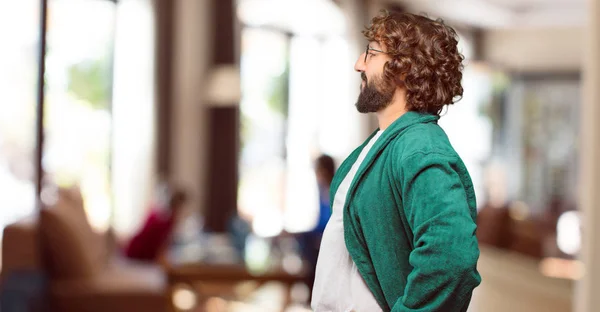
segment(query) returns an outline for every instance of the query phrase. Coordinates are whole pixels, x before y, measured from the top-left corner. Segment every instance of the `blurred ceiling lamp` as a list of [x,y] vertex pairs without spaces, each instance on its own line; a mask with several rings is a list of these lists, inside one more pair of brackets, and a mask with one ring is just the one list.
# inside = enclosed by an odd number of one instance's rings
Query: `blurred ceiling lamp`
[[341,35],[345,33],[346,25],[345,17],[340,8],[332,0],[240,0],[237,12],[241,22],[251,26],[265,26],[278,29],[296,34],[309,35]]
[[239,68],[235,65],[224,65],[220,66],[217,66],[210,71],[208,81],[205,100],[207,100],[208,104],[214,106],[235,106],[239,104],[241,97],[240,74]]
[[557,223],[557,244],[560,250],[565,253],[569,255],[576,255],[580,251],[581,245],[581,233],[580,229],[581,223],[579,213],[575,211],[567,211],[560,216]]

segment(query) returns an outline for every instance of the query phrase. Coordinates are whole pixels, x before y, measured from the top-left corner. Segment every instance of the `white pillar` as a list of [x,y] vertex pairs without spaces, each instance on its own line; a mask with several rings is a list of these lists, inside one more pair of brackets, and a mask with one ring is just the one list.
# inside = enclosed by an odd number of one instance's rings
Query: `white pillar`
[[587,26],[585,36],[585,51],[582,71],[583,75],[583,101],[581,109],[580,148],[580,207],[583,217],[583,247],[581,256],[586,268],[585,276],[577,285],[573,311],[580,312],[590,312],[597,311],[600,307],[600,297],[598,293],[600,286],[600,212],[600,161],[600,64],[598,60],[600,56],[600,6],[597,0],[588,0],[588,6]]

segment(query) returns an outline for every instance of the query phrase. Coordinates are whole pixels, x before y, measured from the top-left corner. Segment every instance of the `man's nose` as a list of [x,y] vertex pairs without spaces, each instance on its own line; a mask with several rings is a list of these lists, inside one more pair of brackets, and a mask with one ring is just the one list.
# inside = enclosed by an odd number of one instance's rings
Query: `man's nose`
[[358,58],[354,66],[355,71],[360,72],[364,72],[365,70],[365,64],[366,66],[364,59],[365,61],[364,55],[365,57],[365,52],[363,52]]

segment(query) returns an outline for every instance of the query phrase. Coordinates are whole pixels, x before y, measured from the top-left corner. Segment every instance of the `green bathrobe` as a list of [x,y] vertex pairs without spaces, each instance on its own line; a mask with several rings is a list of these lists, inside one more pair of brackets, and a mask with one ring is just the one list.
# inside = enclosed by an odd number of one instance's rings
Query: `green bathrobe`
[[[409,112],[399,118],[383,132],[362,163],[348,191],[343,213],[344,231],[346,246],[361,275],[383,310],[396,312],[413,311],[441,311],[445,312],[466,311],[470,301],[473,289],[479,285],[481,279],[476,267],[479,251],[476,235],[476,199],[468,171],[449,141],[445,133],[437,123],[438,116]],[[332,182],[330,199],[334,199],[337,189],[364,147],[376,131],[342,163]]]

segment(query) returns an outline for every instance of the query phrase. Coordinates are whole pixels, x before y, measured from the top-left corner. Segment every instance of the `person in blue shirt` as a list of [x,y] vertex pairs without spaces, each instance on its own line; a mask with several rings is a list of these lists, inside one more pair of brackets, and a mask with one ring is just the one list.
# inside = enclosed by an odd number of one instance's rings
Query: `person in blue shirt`
[[319,216],[317,225],[313,230],[313,232],[322,234],[331,215],[330,196],[329,198],[330,187],[335,171],[335,162],[331,156],[324,154],[317,158],[315,165],[315,170],[319,194]]
[[298,238],[301,246],[303,256],[307,264],[307,273],[305,281],[311,292],[314,281],[316,265],[322,236],[331,215],[331,211],[329,191],[332,180],[335,173],[335,161],[330,155],[323,154],[315,160],[315,172],[319,195],[319,210],[318,221],[315,227],[310,231],[300,234]]

